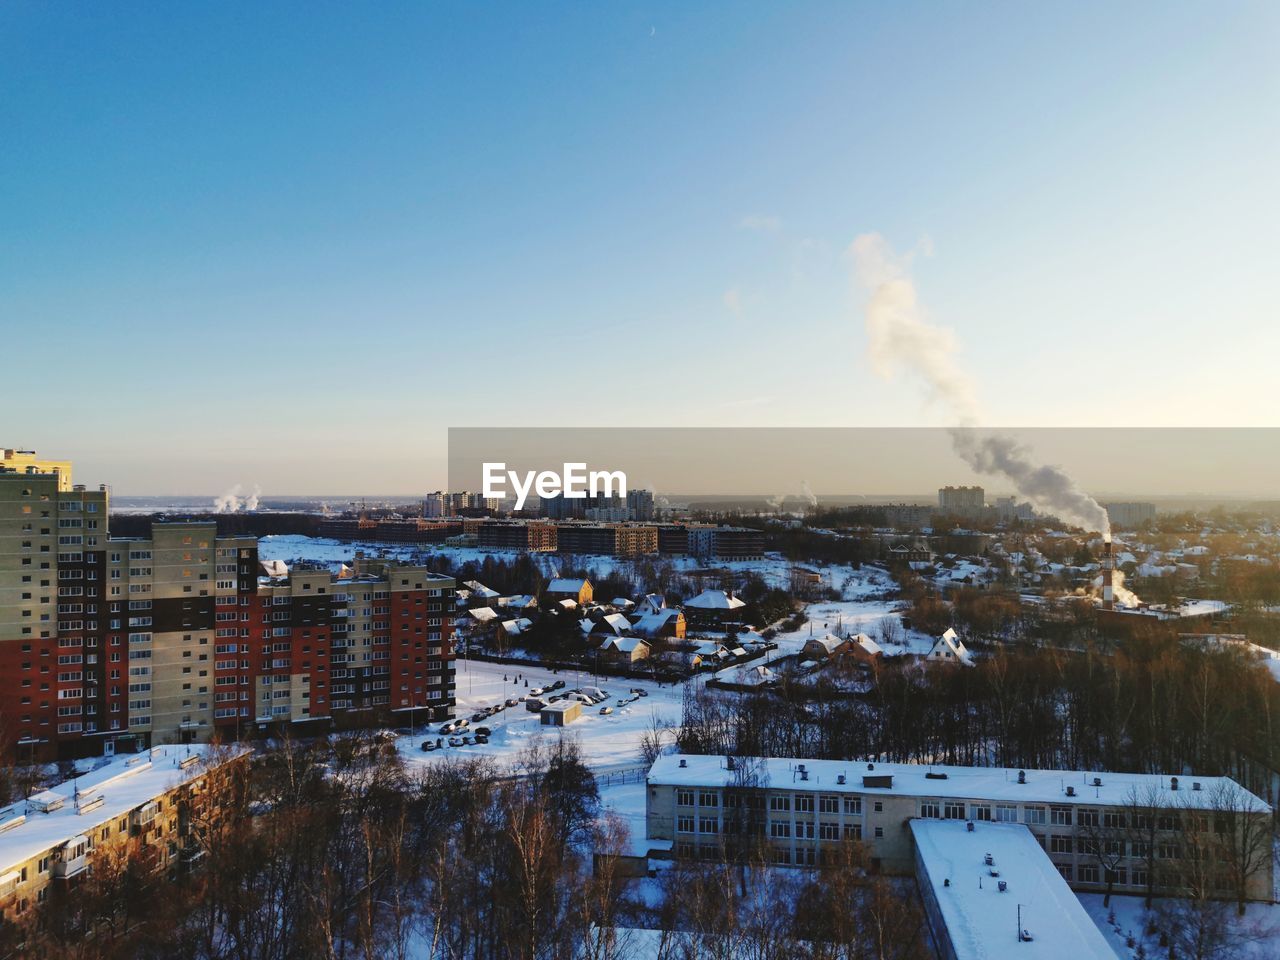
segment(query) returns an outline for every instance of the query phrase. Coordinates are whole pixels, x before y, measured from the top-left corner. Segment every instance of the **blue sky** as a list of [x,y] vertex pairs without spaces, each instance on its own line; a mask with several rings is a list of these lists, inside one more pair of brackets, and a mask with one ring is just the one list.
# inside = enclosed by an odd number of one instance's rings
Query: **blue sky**
[[249,4],[5,4],[0,10],[0,345],[14,356],[0,380],[0,440],[75,459],[81,480],[113,482],[117,493],[217,492],[238,481],[274,493],[413,492],[442,485],[445,428],[466,425],[913,425],[945,422],[911,384],[874,375],[846,250],[855,236],[875,230],[913,258],[914,279],[932,321],[954,330],[991,421],[1019,425],[1276,425],[1280,121],[1280,8],[1273,4]]

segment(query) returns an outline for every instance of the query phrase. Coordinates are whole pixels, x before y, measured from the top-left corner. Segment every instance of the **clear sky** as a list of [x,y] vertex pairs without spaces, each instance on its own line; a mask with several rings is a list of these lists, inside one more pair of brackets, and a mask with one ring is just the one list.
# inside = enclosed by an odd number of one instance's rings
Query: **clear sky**
[[867,360],[863,313],[846,252],[855,235],[875,231],[905,253],[931,321],[953,329],[990,419],[1012,425],[1277,425],[1276,365],[1280,352],[1280,57],[1280,4],[1263,3],[332,4],[316,3],[3,3],[0,13],[0,442],[75,460],[80,480],[112,482],[117,493],[216,493],[237,482],[271,493],[416,492],[444,484],[445,428],[472,425],[914,425],[946,422],[910,382],[880,380]]

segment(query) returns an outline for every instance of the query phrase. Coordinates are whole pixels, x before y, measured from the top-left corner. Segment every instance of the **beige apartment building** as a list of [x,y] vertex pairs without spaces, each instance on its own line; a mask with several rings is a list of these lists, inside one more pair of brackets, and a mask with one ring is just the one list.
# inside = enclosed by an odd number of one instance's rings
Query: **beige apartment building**
[[[745,822],[760,837],[775,864],[805,866],[820,864],[824,852],[850,839],[864,843],[874,866],[889,874],[912,874],[916,858],[909,824],[916,818],[1025,824],[1056,869],[1074,890],[1105,890],[1109,868],[1116,892],[1137,893],[1146,889],[1150,870],[1185,855],[1189,830],[1250,829],[1270,840],[1270,806],[1226,777],[1192,777],[784,759],[732,761],[722,756],[669,755],[658,758],[647,776],[646,822],[650,845],[669,846],[677,856],[712,858],[720,855],[726,834]],[[1269,899],[1272,886],[1272,863],[1263,856],[1247,885],[1252,899]],[[1095,842],[1106,846],[1108,868],[1094,851]],[[1151,817],[1149,831],[1134,821]],[[1222,896],[1231,896],[1230,885],[1224,881]]]

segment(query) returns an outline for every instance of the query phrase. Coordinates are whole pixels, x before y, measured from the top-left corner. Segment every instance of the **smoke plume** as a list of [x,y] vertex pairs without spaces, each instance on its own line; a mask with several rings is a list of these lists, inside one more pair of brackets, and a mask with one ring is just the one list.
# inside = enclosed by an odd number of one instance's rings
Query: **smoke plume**
[[1011,437],[979,429],[980,417],[972,382],[956,361],[957,342],[953,331],[928,322],[920,305],[908,269],[913,256],[898,257],[879,233],[858,235],[849,250],[858,284],[868,293],[865,310],[871,362],[880,375],[889,379],[902,369],[915,376],[926,389],[928,402],[941,404],[955,423],[950,434],[955,452],[978,473],[1004,478],[1038,510],[1085,529],[1101,531],[1110,540],[1109,518],[1105,510],[1059,467],[1035,462],[1029,449]]
[[260,486],[255,484],[253,492],[246,496],[241,496],[242,485],[236,484],[229,490],[214,500],[214,513],[235,513],[242,510],[250,512],[258,509],[261,492]]

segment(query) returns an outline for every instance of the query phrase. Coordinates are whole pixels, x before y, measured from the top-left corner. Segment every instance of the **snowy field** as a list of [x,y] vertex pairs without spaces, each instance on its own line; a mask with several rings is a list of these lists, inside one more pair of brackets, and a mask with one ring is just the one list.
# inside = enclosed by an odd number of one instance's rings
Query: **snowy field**
[[[259,557],[264,560],[284,560],[286,564],[300,560],[324,563],[334,566],[351,560],[358,549],[370,556],[384,556],[409,562],[429,557],[445,557],[455,565],[481,562],[488,557],[511,563],[519,554],[511,551],[424,544],[399,544],[372,542],[353,542],[299,535],[274,535],[262,537],[259,542]],[[760,576],[769,586],[784,589],[790,585],[791,562],[778,557],[741,561],[711,561],[682,556],[644,558],[669,562],[676,571],[687,571],[712,566]],[[558,576],[563,567],[586,568],[590,575],[598,578],[616,573],[633,574],[635,563],[629,559],[604,556],[576,556],[565,558],[554,554],[534,553],[529,555],[545,576]],[[850,599],[891,588],[892,580],[884,570],[867,567],[857,570],[845,566],[822,568],[828,575],[828,582]]]
[[[585,761],[598,776],[641,768],[640,741],[655,720],[665,726],[676,726],[681,719],[682,687],[615,677],[593,678],[589,672],[562,671],[458,659],[456,717],[467,718],[480,709],[526,695],[528,690],[562,680],[567,684],[562,693],[578,687],[598,687],[610,695],[606,703],[593,707],[584,704],[581,718],[562,728],[542,725],[539,714],[528,711],[521,702],[471,726],[486,726],[492,731],[489,744],[448,747],[448,736],[438,733],[442,723],[418,725],[414,737],[403,736],[396,742],[407,763],[429,763],[443,758],[484,756],[509,764],[519,752],[537,738],[570,737],[578,741]],[[421,743],[428,738],[427,729],[432,740],[443,736],[444,748],[428,754],[421,750]],[[645,689],[647,696],[631,699],[630,689]],[[601,715],[600,710],[605,704],[612,708],[611,714]]]

